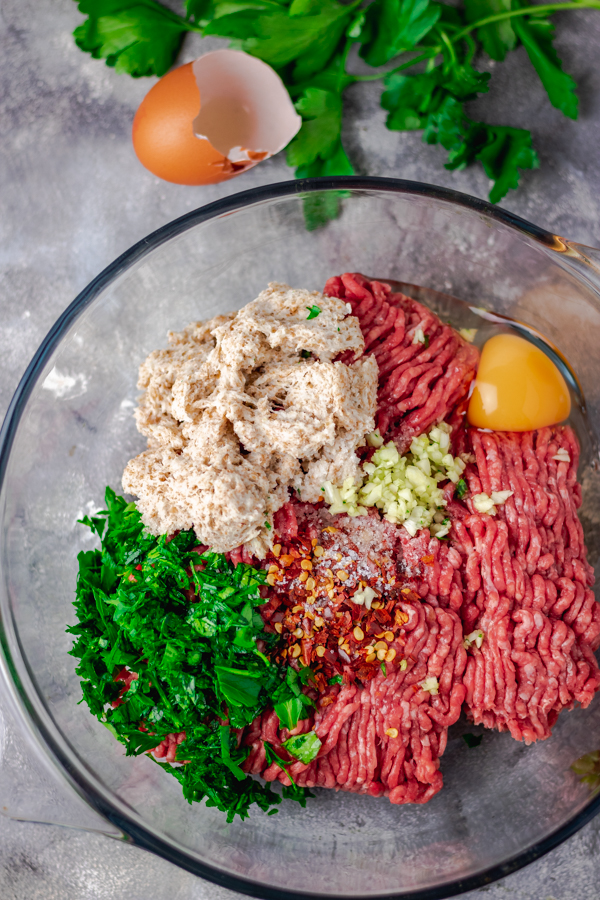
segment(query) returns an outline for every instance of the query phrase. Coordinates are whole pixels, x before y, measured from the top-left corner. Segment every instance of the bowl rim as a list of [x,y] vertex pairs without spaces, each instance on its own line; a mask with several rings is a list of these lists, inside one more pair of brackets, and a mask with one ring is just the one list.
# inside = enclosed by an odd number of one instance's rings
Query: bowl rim
[[[233,194],[195,209],[163,225],[128,249],[102,271],[83,289],[58,318],[41,343],[21,379],[10,403],[0,433],[0,494],[3,488],[10,453],[20,420],[39,375],[67,329],[107,286],[134,264],[171,238],[213,218],[230,214],[252,205],[319,191],[342,191],[405,194],[429,197],[479,213],[533,240],[548,251],[578,256],[566,240],[508,211],[473,196],[435,185],[392,178],[352,176],[281,181]],[[74,767],[57,736],[61,732],[48,713],[44,719],[30,702],[15,665],[7,639],[6,624],[0,615],[0,663],[5,675],[4,681],[17,705],[24,726],[34,733],[63,776],[88,804],[121,831],[135,844],[211,882],[241,893],[267,900],[317,900],[318,894],[272,887],[216,869],[154,834],[129,817],[123,805],[119,811],[81,767]],[[442,885],[403,892],[364,896],[352,895],[354,900],[438,900],[476,889],[508,875],[538,859],[572,836],[600,812],[600,795],[591,798],[583,809],[549,835],[505,860],[464,878],[455,879]],[[331,900],[348,900],[347,895],[328,895]],[[20,663],[29,669],[19,647]],[[589,282],[580,271],[578,277]]]

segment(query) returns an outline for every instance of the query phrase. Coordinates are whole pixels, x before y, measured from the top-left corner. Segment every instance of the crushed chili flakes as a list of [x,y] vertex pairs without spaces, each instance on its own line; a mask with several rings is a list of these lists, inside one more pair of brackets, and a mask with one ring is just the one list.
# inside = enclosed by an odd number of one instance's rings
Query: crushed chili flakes
[[[328,526],[313,534],[287,539],[279,536],[273,550],[262,563],[268,573],[268,587],[263,588],[269,601],[261,608],[266,630],[281,636],[274,652],[277,662],[290,658],[311,667],[322,691],[330,678],[340,674],[346,682],[368,682],[379,672],[382,664],[400,666],[403,661],[402,649],[406,641],[404,626],[410,621],[406,606],[421,600],[406,584],[395,562],[385,553],[365,559],[349,535],[341,529]],[[363,592],[369,586],[377,597],[368,605],[351,600],[356,592]]]

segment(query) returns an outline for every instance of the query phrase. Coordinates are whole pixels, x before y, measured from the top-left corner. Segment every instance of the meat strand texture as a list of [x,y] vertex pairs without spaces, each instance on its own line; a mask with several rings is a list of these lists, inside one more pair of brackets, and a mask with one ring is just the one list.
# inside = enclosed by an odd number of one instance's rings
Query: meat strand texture
[[[582,496],[576,477],[580,449],[571,428],[558,426],[525,433],[485,433],[469,428],[468,439],[476,460],[465,472],[471,495],[509,489],[513,494],[494,516],[478,514],[467,496],[465,517],[454,520],[452,550],[461,554],[460,575],[464,599],[461,609],[466,634],[480,628],[486,636],[480,649],[471,646],[464,679],[467,690],[466,708],[473,721],[498,730],[508,729],[514,738],[528,743],[548,737],[559,713],[577,703],[586,708],[600,686],[600,672],[593,652],[600,643],[600,608],[591,589],[595,577],[587,560],[582,528],[577,512]],[[570,462],[553,458],[566,450]]]
[[354,316],[359,320],[365,340],[365,353],[375,356],[379,369],[379,384],[376,423],[381,435],[395,441],[401,453],[408,451],[412,438],[425,432],[433,425],[448,419],[452,412],[458,412],[465,401],[477,367],[479,354],[476,348],[462,339],[455,329],[443,323],[431,310],[402,293],[394,292],[385,282],[371,281],[359,273],[347,273],[328,279],[324,289],[324,294],[346,300],[350,304]]
[[[386,675],[381,671],[363,687],[354,684],[334,685],[319,695],[315,713],[308,719],[302,720],[292,732],[280,727],[274,711],[266,711],[244,732],[243,743],[250,751],[244,767],[250,774],[259,774],[267,781],[278,780],[288,786],[292,779],[298,786],[309,787],[319,786],[375,796],[386,795],[393,804],[425,803],[441,789],[443,780],[438,761],[446,746],[448,727],[458,720],[465,692],[461,678],[466,662],[461,623],[455,611],[408,599],[399,605],[407,616],[405,653],[406,668],[393,664],[388,665]],[[322,745],[315,760],[308,764],[293,759],[281,744],[291,735],[312,731],[321,739]],[[285,767],[267,760],[265,743],[269,744],[279,757],[290,762]],[[437,694],[424,690],[422,685],[426,678],[436,679],[440,687]]]

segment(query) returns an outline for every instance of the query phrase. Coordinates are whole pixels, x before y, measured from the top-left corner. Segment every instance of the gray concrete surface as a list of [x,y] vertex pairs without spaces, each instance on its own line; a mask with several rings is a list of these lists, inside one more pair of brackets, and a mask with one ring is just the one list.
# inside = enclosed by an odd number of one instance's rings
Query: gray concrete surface
[[[27,363],[54,320],[91,278],[134,242],[162,224],[209,201],[256,185],[289,179],[292,174],[281,157],[270,160],[233,182],[208,188],[188,188],[162,183],[139,166],[130,143],[131,117],[151,82],[121,76],[77,50],[70,34],[81,18],[73,0],[0,0],[0,414],[5,411]],[[503,201],[507,208],[572,239],[600,247],[600,13],[581,12],[558,17],[559,52],[580,86],[581,116],[577,124],[564,118],[548,104],[522,49],[497,69],[490,96],[473,105],[472,114],[499,123],[532,128],[542,163],[540,170],[524,175],[522,190]],[[200,880],[143,851],[91,834],[0,819],[0,895],[3,900],[158,900],[227,900],[239,896]],[[479,168],[451,174],[443,169],[441,150],[423,145],[418,134],[396,134],[384,130],[377,86],[363,84],[349,90],[345,141],[359,173],[403,177],[441,184],[485,197],[488,181]],[[467,896],[484,900],[596,900],[600,894],[600,822],[598,818],[548,856],[500,881]],[[186,41],[181,61],[196,58],[201,42],[196,38]]]

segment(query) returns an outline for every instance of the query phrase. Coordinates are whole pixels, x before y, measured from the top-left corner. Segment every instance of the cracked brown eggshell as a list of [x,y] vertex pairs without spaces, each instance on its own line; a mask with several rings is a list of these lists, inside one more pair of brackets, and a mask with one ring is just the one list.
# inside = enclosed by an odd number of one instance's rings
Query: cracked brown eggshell
[[283,149],[300,129],[301,121],[283,83],[275,71],[261,60],[239,51],[225,49],[210,52],[193,62],[175,69],[163,76],[144,98],[134,118],[132,133],[134,149],[141,163],[151,172],[164,180],[179,184],[194,185],[217,183],[232,178]]

